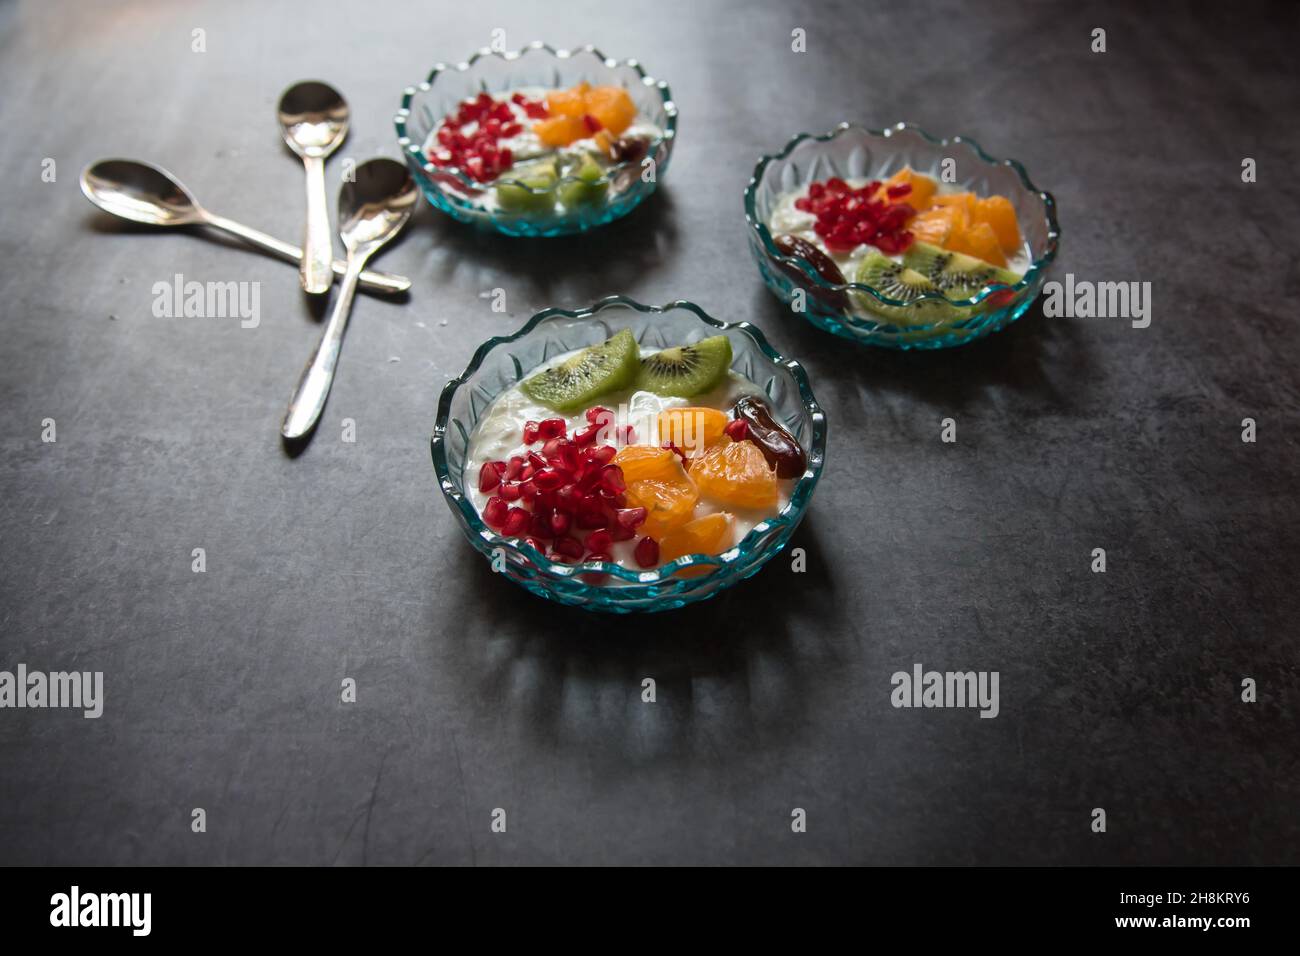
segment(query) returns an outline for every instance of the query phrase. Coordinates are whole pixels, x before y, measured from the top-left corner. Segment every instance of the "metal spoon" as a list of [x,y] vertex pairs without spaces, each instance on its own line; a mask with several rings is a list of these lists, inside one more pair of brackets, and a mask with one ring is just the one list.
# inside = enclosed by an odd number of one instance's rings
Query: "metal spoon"
[[349,108],[341,95],[326,83],[307,81],[293,84],[282,94],[278,109],[278,118],[285,142],[303,161],[306,171],[307,216],[299,278],[304,290],[313,294],[325,293],[334,279],[331,264],[333,258],[324,173],[325,160],[346,137],[349,123]]
[[340,191],[339,206],[340,233],[347,253],[347,267],[338,296],[315,353],[305,369],[292,398],[280,433],[287,439],[300,439],[314,427],[322,411],[333,380],[359,274],[366,261],[405,226],[413,211],[419,194],[406,166],[394,160],[379,158],[364,162],[357,167],[355,182],[345,182]]
[[[302,260],[302,251],[297,247],[231,220],[213,214],[202,207],[194,196],[169,171],[145,162],[122,159],[105,159],[92,164],[81,173],[80,184],[84,195],[99,208],[120,218],[147,225],[168,226],[208,225],[236,236],[254,246],[296,263]],[[361,283],[369,289],[387,293],[401,293],[409,290],[411,282],[405,277],[384,273],[366,271],[361,274]],[[341,275],[346,271],[345,262],[335,259],[332,264],[333,271]]]

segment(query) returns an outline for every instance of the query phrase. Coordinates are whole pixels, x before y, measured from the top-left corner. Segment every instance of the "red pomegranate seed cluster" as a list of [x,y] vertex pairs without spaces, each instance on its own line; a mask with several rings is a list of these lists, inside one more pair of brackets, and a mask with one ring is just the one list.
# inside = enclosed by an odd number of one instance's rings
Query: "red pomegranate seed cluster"
[[[520,537],[553,560],[571,564],[586,561],[610,561],[613,542],[631,540],[648,515],[644,507],[627,507],[623,471],[614,461],[616,446],[595,441],[600,431],[612,423],[615,415],[608,408],[595,407],[586,412],[588,426],[568,436],[566,422],[561,418],[525,422],[522,441],[527,447],[541,443],[540,450],[529,450],[526,455],[485,463],[479,473],[479,490],[485,494],[492,492],[482,513],[488,526],[509,537]],[[658,544],[646,535],[636,546],[635,556],[643,568],[658,563]]]
[[[813,229],[833,252],[847,252],[862,244],[871,244],[888,254],[897,254],[905,251],[914,239],[905,227],[916,211],[905,202],[886,202],[875,197],[882,183],[874,180],[857,189],[852,188],[843,179],[832,178],[823,183],[814,182],[809,187],[808,195],[795,201],[796,209],[814,214],[817,218]],[[910,184],[898,184],[887,189],[888,198],[896,200],[910,194]]]
[[[513,164],[512,150],[499,145],[500,140],[516,136],[523,129],[509,103],[496,100],[486,92],[481,92],[476,98],[463,101],[456,112],[445,117],[436,134],[437,147],[430,150],[429,158],[436,165],[443,167],[457,166],[476,182],[493,181]],[[531,118],[540,119],[549,115],[545,102],[530,100],[516,92],[510,99]],[[476,124],[472,132],[466,134],[465,127]]]

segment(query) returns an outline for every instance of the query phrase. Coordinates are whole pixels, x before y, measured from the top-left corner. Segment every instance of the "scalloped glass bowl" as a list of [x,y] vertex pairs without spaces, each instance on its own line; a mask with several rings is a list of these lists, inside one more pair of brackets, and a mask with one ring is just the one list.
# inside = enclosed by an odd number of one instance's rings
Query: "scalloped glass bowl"
[[[667,84],[647,76],[636,60],[617,61],[588,46],[573,51],[557,50],[537,41],[522,50],[502,54],[483,48],[467,61],[452,66],[437,64],[422,84],[406,88],[395,121],[400,150],[426,198],[436,208],[462,222],[482,224],[508,235],[551,237],[587,231],[623,217],[651,194],[667,171],[676,134],[677,111]],[[648,183],[642,176],[644,159],[612,165],[596,184],[610,184],[604,202],[585,204],[560,214],[515,212],[483,205],[483,199],[491,199],[493,184],[477,183],[455,167],[436,168],[427,158],[423,148],[439,121],[463,101],[481,92],[500,93],[526,87],[567,88],[584,81],[594,85],[615,85],[625,87],[641,114],[663,132],[652,142],[646,155],[654,159],[654,175]],[[553,192],[576,179],[567,175],[548,188],[536,188],[505,176],[499,182],[510,183],[534,195]]]
[[[824,135],[799,134],[778,153],[761,157],[743,196],[750,248],[766,284],[787,306],[793,302],[796,288],[804,291],[803,317],[821,329],[866,344],[900,349],[945,348],[968,343],[1001,329],[1020,317],[1038,296],[1058,249],[1059,233],[1053,196],[1034,187],[1022,165],[1014,160],[998,160],[985,153],[974,141],[963,137],[936,138],[905,122],[879,131],[843,123]],[[908,305],[859,283],[832,284],[823,279],[802,259],[783,255],[776,247],[766,224],[781,195],[829,177],[883,179],[905,166],[938,178],[944,159],[956,160],[957,187],[983,196],[1000,194],[1011,200],[1033,257],[1031,267],[1014,287],[989,287],[967,300],[945,300],[971,311],[963,319],[926,325],[895,324],[881,307]],[[847,311],[841,307],[844,294],[858,308]],[[945,299],[938,292],[922,298]]]
[[[490,339],[478,349],[465,372],[442,389],[431,447],[436,476],[453,514],[473,546],[491,562],[496,551],[503,560],[503,575],[537,595],[565,604],[615,613],[664,610],[703,600],[757,572],[783,548],[803,517],[823,467],[827,425],[802,366],[775,353],[758,330],[747,323],[725,323],[713,318],[691,302],[675,301],[661,308],[643,305],[623,296],[611,296],[579,311],[552,309],[539,313],[513,335]],[[789,503],[777,516],[761,522],[732,549],[720,555],[689,555],[648,572],[595,561],[576,566],[553,562],[520,539],[503,537],[486,526],[465,493],[465,468],[470,436],[491,402],[541,363],[558,354],[601,342],[626,327],[644,347],[659,348],[688,344],[722,332],[733,347],[732,369],[760,386],[774,413],[807,451],[809,465],[792,490]],[[593,570],[608,573],[605,584],[590,581]],[[691,577],[676,573],[685,568],[696,569]]]

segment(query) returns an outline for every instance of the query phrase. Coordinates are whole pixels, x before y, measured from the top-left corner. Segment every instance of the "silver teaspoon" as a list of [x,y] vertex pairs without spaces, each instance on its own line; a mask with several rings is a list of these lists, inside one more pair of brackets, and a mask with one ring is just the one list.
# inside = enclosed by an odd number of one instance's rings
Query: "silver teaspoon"
[[[255,246],[294,263],[301,262],[302,252],[298,247],[236,222],[216,215],[203,208],[187,188],[165,169],[145,162],[122,159],[105,159],[92,164],[81,173],[80,183],[83,194],[99,208],[117,217],[142,224],[167,227],[205,225],[230,233]],[[389,293],[404,293],[412,284],[408,278],[385,273],[365,271],[361,275],[361,284],[371,290]],[[346,271],[345,262],[335,259],[332,264],[333,271],[341,275]]]
[[281,430],[286,439],[300,439],[314,427],[324,407],[334,376],[359,275],[366,261],[405,226],[417,203],[417,188],[406,166],[393,160],[380,158],[364,162],[356,168],[355,182],[345,182],[340,190],[339,203],[340,234],[347,253],[347,266],[336,301],[313,357],[305,368],[289,405]]
[[349,107],[340,94],[327,84],[315,80],[293,84],[282,94],[277,113],[285,143],[303,160],[306,172],[307,215],[300,271],[301,286],[309,293],[319,294],[327,291],[333,279],[331,264],[333,257],[324,172],[326,158],[333,153],[346,136],[349,123]]

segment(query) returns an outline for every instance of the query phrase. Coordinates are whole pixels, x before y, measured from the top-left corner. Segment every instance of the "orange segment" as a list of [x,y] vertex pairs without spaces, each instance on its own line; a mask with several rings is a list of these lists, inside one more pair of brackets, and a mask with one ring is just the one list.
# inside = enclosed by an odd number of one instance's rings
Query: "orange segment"
[[665,535],[660,542],[660,560],[665,563],[688,554],[718,554],[728,549],[733,543],[734,518],[730,513],[720,512],[691,521]]
[[971,224],[959,232],[955,231],[948,239],[946,248],[953,251],[965,253],[998,266],[1006,267],[1007,262],[997,236],[989,224],[981,222]]
[[715,501],[746,509],[774,509],[778,502],[778,486],[775,472],[770,468],[758,447],[750,440],[717,445],[692,464],[690,475],[701,494]]
[[961,211],[953,207],[935,207],[921,213],[910,222],[907,227],[917,240],[939,246],[943,246],[952,230],[955,218]]
[[940,194],[933,196],[932,205],[938,207],[956,207],[962,210],[968,219],[974,219],[977,200],[975,194],[970,192],[960,192],[956,193]]
[[673,529],[682,525],[692,518],[699,495],[696,485],[683,473],[682,481],[674,481],[652,478],[628,483],[626,491],[627,508],[644,507],[647,512],[647,519],[638,531],[660,540]]
[[670,442],[683,450],[691,458],[703,452],[705,448],[721,440],[729,420],[725,413],[717,409],[706,407],[669,408],[658,415],[659,443]]
[[590,89],[589,84],[584,81],[567,90],[558,90],[547,94],[547,108],[552,117],[568,117],[580,120],[584,113],[588,111],[586,105],[586,96]]
[[991,196],[977,201],[974,218],[978,222],[987,223],[994,231],[1001,247],[1005,252],[1012,253],[1021,247],[1021,235],[1015,210],[1009,199],[1003,196]]
[[687,477],[678,456],[670,450],[648,445],[626,445],[615,454],[614,462],[622,469],[625,483],[630,484],[634,482],[649,479],[657,479],[669,481],[685,481]]
[[[928,207],[937,190],[937,183],[929,177],[915,172],[909,167],[905,167],[884,181],[876,198],[888,201],[904,202],[919,211]],[[888,187],[908,183],[912,188],[908,195],[889,201],[886,192]]]
[[618,136],[631,125],[637,113],[637,108],[625,89],[614,86],[604,86],[591,89],[585,96],[586,111],[596,118],[602,126],[614,136]]
[[562,147],[588,136],[589,132],[581,117],[558,115],[535,123],[532,128],[543,144],[549,147]]

